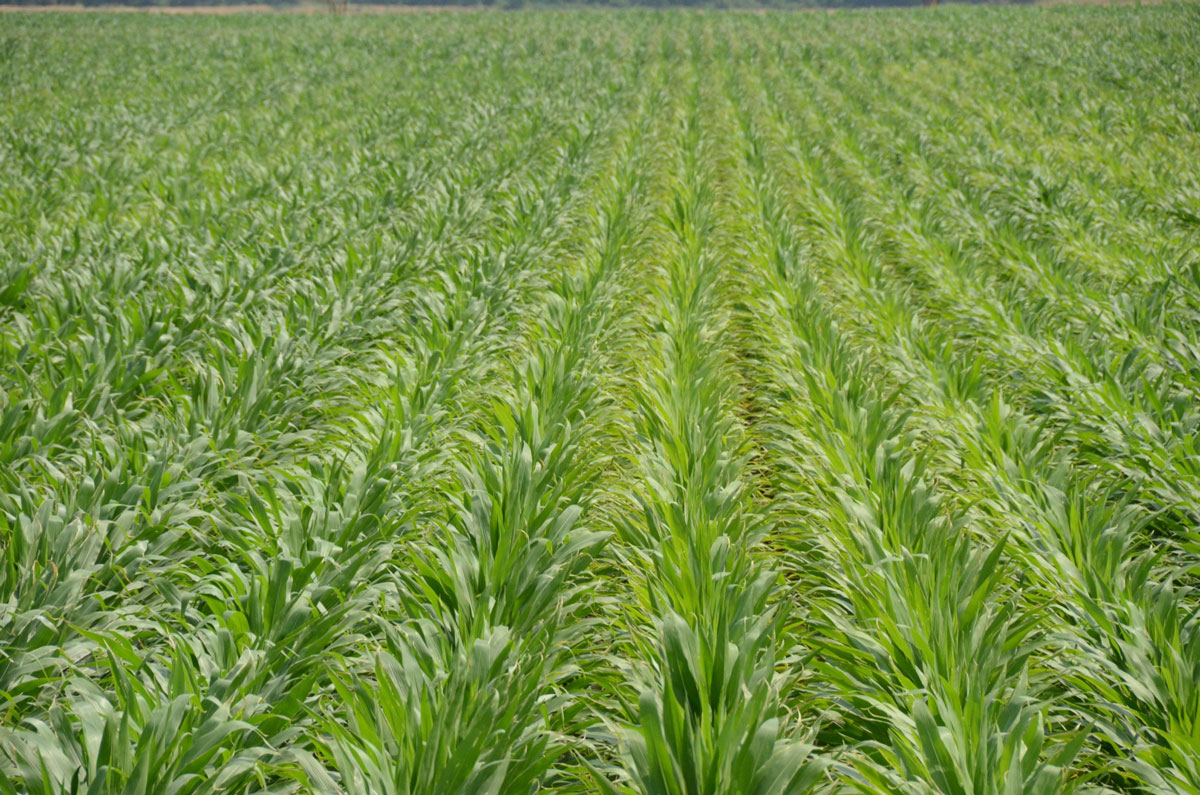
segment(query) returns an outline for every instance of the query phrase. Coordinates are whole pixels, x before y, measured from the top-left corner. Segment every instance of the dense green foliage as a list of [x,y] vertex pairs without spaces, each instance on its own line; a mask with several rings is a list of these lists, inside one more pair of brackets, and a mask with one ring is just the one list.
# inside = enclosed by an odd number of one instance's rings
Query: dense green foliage
[[[844,8],[937,5],[937,0],[5,0],[1,5],[24,6],[81,6],[94,7],[119,6],[156,9],[162,8],[223,7],[253,6],[255,11],[267,6],[276,11],[307,11],[324,8],[340,13],[348,10],[352,13],[363,10],[359,5],[367,5],[371,11],[380,6],[392,6],[396,11],[406,7],[453,7],[457,10],[482,10],[534,8],[567,8],[575,10],[591,7],[620,8],[640,7],[655,8],[779,9]],[[1015,4],[1032,3],[1036,0],[943,0],[952,3],[977,4]]]
[[0,793],[270,792],[735,795],[846,791],[962,794],[1200,791],[1200,115],[1200,6],[1136,9],[962,9],[829,15],[541,14],[355,18],[6,15],[0,25]]

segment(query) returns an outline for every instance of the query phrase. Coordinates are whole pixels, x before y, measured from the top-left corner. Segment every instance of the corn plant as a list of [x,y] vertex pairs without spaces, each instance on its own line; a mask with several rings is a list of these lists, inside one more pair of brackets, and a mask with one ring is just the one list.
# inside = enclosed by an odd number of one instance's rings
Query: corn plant
[[1200,89],[1200,16],[1194,6],[961,8],[806,15],[588,11],[389,17],[5,14],[0,30],[0,792],[789,795],[801,793],[1200,793],[1200,530]]

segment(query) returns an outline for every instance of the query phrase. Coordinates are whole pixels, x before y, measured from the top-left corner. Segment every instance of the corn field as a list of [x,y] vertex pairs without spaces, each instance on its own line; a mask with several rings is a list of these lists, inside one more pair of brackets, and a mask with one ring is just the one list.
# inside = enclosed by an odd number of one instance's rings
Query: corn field
[[916,12],[774,14],[610,12],[312,17],[5,14],[0,34],[0,793],[201,793],[787,795],[798,793],[1200,793],[1200,5],[941,9]]

